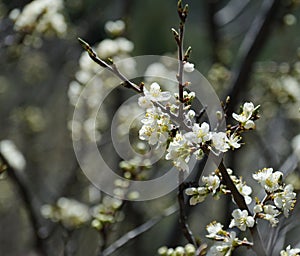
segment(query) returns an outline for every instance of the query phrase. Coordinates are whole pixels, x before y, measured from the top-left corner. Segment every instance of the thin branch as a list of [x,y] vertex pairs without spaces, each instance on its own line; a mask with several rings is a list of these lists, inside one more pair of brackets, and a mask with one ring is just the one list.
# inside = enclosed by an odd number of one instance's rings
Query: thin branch
[[87,51],[87,52],[92,60],[102,67],[106,68],[111,72],[121,79],[123,83],[124,87],[126,87],[131,88],[140,93],[142,92],[142,91],[141,87],[132,82],[123,75],[118,69],[115,64],[111,63],[112,64],[109,64],[103,60],[99,58],[90,45],[82,39],[80,38],[77,39],[85,51]]
[[103,251],[104,252],[99,252],[98,256],[106,256],[110,255],[122,247],[136,238],[140,235],[148,231],[158,223],[164,218],[169,216],[173,214],[178,211],[178,208],[174,205],[164,210],[164,212],[160,215],[154,217],[149,220],[143,224],[132,230],[127,233],[117,240]]
[[214,18],[219,27],[220,27],[224,26],[233,21],[240,15],[250,2],[250,0],[242,0],[244,1],[236,0],[231,0],[226,6],[217,12],[216,13]]
[[[228,189],[230,190],[234,200],[238,207],[242,210],[247,210],[248,214],[252,215],[243,197],[238,190],[227,171],[227,169],[224,164],[223,160],[222,160],[218,167],[219,170],[222,176],[222,179]],[[253,249],[257,254],[258,255],[262,256],[266,255],[266,253],[261,240],[257,226],[258,225],[254,225],[254,227],[250,228],[250,231],[252,235],[254,244]],[[211,151],[213,158],[213,159],[217,164],[218,162],[217,156],[215,156]],[[207,148],[203,148],[203,150],[206,154],[210,154]]]
[[216,22],[215,15],[217,10],[218,2],[214,0],[209,0],[205,2],[207,10],[208,20],[208,26],[211,39],[210,42],[211,42],[212,54],[212,61],[215,62],[219,62],[219,57],[218,50],[220,42],[220,36],[218,30],[218,25]]
[[196,247],[197,247],[197,243],[193,234],[187,222],[187,217],[185,211],[184,193],[185,187],[186,189],[184,182],[183,184],[184,175],[182,171],[180,171],[178,175],[179,175],[179,185],[178,193],[179,213],[179,220],[181,227],[183,233],[188,242],[192,244]]
[[276,11],[281,1],[275,0],[265,0],[262,4],[261,9],[244,38],[244,39],[239,49],[238,54],[237,60],[232,72],[232,77],[229,89],[224,96],[225,99],[229,95],[231,99],[231,103],[228,109],[228,114],[232,113],[236,105],[239,101],[243,93],[247,92],[246,88],[250,77],[253,66],[254,61],[257,56],[263,47],[269,34],[268,32],[276,15]]
[[42,255],[48,255],[44,239],[41,238],[39,234],[40,228],[40,224],[38,220],[40,216],[39,211],[40,207],[39,207],[38,203],[30,191],[26,180],[23,174],[18,171],[11,166],[4,156],[0,152],[0,159],[6,167],[6,171],[8,175],[12,180],[15,184],[17,188],[19,193],[18,193],[24,204],[24,207],[28,215],[33,230],[35,242],[35,246],[38,252]]

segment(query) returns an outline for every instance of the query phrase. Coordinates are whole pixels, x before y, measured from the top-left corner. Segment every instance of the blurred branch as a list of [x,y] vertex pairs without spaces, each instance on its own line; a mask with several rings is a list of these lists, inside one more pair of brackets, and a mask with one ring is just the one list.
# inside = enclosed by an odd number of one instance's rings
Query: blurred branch
[[191,231],[187,222],[187,216],[185,212],[184,192],[185,188],[186,188],[184,182],[183,184],[184,175],[182,171],[180,171],[178,175],[179,175],[179,185],[178,193],[179,213],[179,220],[181,227],[183,233],[188,242],[192,244],[196,247],[197,247],[197,243],[194,236],[193,235],[192,231]]
[[[220,10],[214,15],[214,19],[217,25],[220,27],[224,26],[236,19],[243,11],[247,6],[250,2],[250,0],[242,0],[244,1],[236,0],[231,0],[225,7]],[[216,2],[214,1],[209,1],[212,2]]]
[[[187,180],[183,183],[186,189],[187,188],[193,186],[195,187],[199,185],[199,181],[203,172],[207,159],[207,156],[204,156],[204,158],[198,161],[197,161],[196,165],[195,170],[189,177],[191,177],[190,181],[187,181]],[[177,235],[179,231],[180,233],[180,227],[178,227],[178,220],[174,218],[174,222],[170,225],[169,231],[170,229],[166,244],[171,245],[174,247],[180,242],[181,237]],[[185,207],[185,212],[186,218],[190,218],[189,217],[192,212],[193,208],[191,207],[187,207],[186,209]]]
[[4,164],[7,168],[7,174],[15,184],[17,188],[19,193],[18,193],[20,197],[24,204],[24,207],[28,215],[29,220],[33,229],[34,236],[35,242],[35,247],[40,255],[48,255],[45,243],[45,240],[40,237],[39,233],[41,226],[38,220],[40,216],[39,210],[40,212],[40,207],[39,203],[33,195],[29,188],[31,188],[27,181],[25,176],[19,171],[13,168],[2,154],[0,152],[0,159]]
[[178,208],[174,205],[164,210],[164,212],[160,215],[154,217],[143,224],[132,230],[127,233],[117,240],[103,251],[104,252],[99,252],[98,256],[107,256],[113,253],[125,245],[129,242],[136,238],[140,235],[144,233],[149,230],[162,220],[162,219],[171,215],[177,211],[178,211]]
[[212,49],[212,60],[213,62],[217,62],[219,61],[218,54],[218,50],[220,42],[220,36],[218,30],[218,25],[216,22],[215,15],[217,10],[218,2],[219,1],[213,0],[205,1],[205,2],[207,6],[208,20],[209,33],[210,33]]
[[245,36],[238,51],[237,61],[234,66],[232,72],[232,80],[231,78],[229,89],[224,96],[225,99],[229,95],[231,99],[231,103],[228,107],[228,111],[229,115],[233,112],[233,110],[238,103],[243,93],[248,92],[246,88],[250,77],[254,61],[261,50],[268,37],[270,28],[273,23],[273,21],[280,3],[280,1],[276,0],[264,0],[262,4],[261,8],[257,16],[254,20],[251,26]]

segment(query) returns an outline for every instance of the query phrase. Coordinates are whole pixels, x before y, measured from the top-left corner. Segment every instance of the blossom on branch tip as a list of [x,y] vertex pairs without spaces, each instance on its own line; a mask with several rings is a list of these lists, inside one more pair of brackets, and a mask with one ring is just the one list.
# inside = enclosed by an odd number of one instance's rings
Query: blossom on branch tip
[[259,105],[255,107],[254,108],[254,104],[251,102],[245,102],[242,108],[242,113],[240,114],[233,113],[232,116],[232,117],[240,123],[246,130],[253,129],[255,128],[255,123],[251,119],[255,111],[260,107]]
[[148,90],[144,85],[143,90],[144,94],[147,100],[155,102],[164,101],[168,101],[171,97],[171,93],[169,92],[162,92],[159,84],[155,82],[150,85],[150,90]]
[[246,210],[235,209],[232,213],[232,215],[234,219],[232,219],[230,224],[229,227],[231,228],[235,226],[237,226],[240,230],[245,231],[247,227],[253,227],[255,223],[254,219],[252,216],[248,216],[248,211]]
[[189,73],[194,71],[194,64],[189,62],[185,62],[183,68],[184,66],[184,71]]

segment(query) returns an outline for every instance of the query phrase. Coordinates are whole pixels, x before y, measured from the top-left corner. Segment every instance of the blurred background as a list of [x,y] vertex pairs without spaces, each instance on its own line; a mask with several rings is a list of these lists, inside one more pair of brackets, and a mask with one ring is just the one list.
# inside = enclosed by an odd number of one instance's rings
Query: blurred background
[[[176,191],[156,200],[144,202],[120,202],[109,199],[89,182],[79,168],[72,145],[70,123],[78,94],[88,80],[96,74],[98,69],[87,57],[77,40],[79,36],[94,46],[100,56],[120,58],[142,55],[166,55],[176,57],[176,45],[170,28],[178,28],[177,0],[162,1],[156,0],[93,0],[36,1],[2,0],[0,6],[0,149],[1,157],[0,184],[0,256],[65,255],[98,255],[126,233],[144,223],[148,223],[149,230],[136,238],[128,240],[125,245],[104,255],[156,255],[160,246],[176,247],[187,243],[178,224],[178,214],[176,210]],[[238,110],[242,102],[251,101],[261,105],[261,118],[257,123],[257,129],[244,135],[245,146],[235,152],[226,154],[226,164],[251,185],[255,186],[250,174],[264,167],[271,167],[284,172],[296,189],[300,189],[299,181],[300,137],[299,123],[300,91],[300,0],[268,0],[261,1],[216,0],[194,1],[184,1],[189,4],[190,10],[186,25],[185,47],[192,46],[191,62],[210,81],[221,101],[231,96],[227,115]],[[123,174],[140,180],[151,176],[149,168],[137,171],[134,162],[123,162],[117,154],[113,154],[111,142],[105,141],[111,118],[119,104],[126,99],[127,91],[123,88],[116,91],[105,107],[105,115],[98,118],[99,143],[106,150],[111,162]],[[209,200],[194,207],[186,206],[186,212],[191,228],[198,238],[206,235],[205,226],[214,219],[228,225],[230,211],[233,207],[230,198],[223,197],[218,201]],[[269,255],[277,255],[284,246],[290,243],[295,245],[300,242],[294,234],[299,234],[299,210],[296,206],[293,216],[276,229],[265,229],[268,234]],[[78,130],[79,136],[88,136],[89,127],[88,122]],[[114,27],[106,22],[123,20]],[[101,88],[96,93],[91,91],[91,97],[101,95]],[[236,250],[236,255],[245,255],[245,250]],[[118,42],[118,49],[111,49],[113,42]],[[203,162],[196,169],[200,173]],[[108,82],[102,77],[101,85]],[[94,109],[90,106],[88,110],[92,113]]]

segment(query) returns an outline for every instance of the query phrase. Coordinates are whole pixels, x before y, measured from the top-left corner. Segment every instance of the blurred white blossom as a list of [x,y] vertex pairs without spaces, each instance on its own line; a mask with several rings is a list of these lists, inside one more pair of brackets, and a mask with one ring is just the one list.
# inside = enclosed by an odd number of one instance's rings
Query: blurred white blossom
[[23,171],[25,169],[26,163],[25,159],[21,152],[17,149],[16,145],[10,140],[4,140],[0,142],[0,151],[3,156],[10,166],[15,169],[19,171]]
[[123,33],[125,29],[125,24],[123,20],[117,20],[115,21],[108,21],[106,22],[104,28],[105,26],[105,30],[109,33],[113,35],[118,35]]
[[45,33],[49,31],[52,31],[59,35],[64,35],[67,30],[67,25],[64,17],[61,12],[64,7],[62,0],[35,0],[24,6],[26,7],[21,11],[15,9],[11,12],[10,16],[15,22],[15,29],[19,31],[20,30],[30,31],[35,30],[41,33]]

